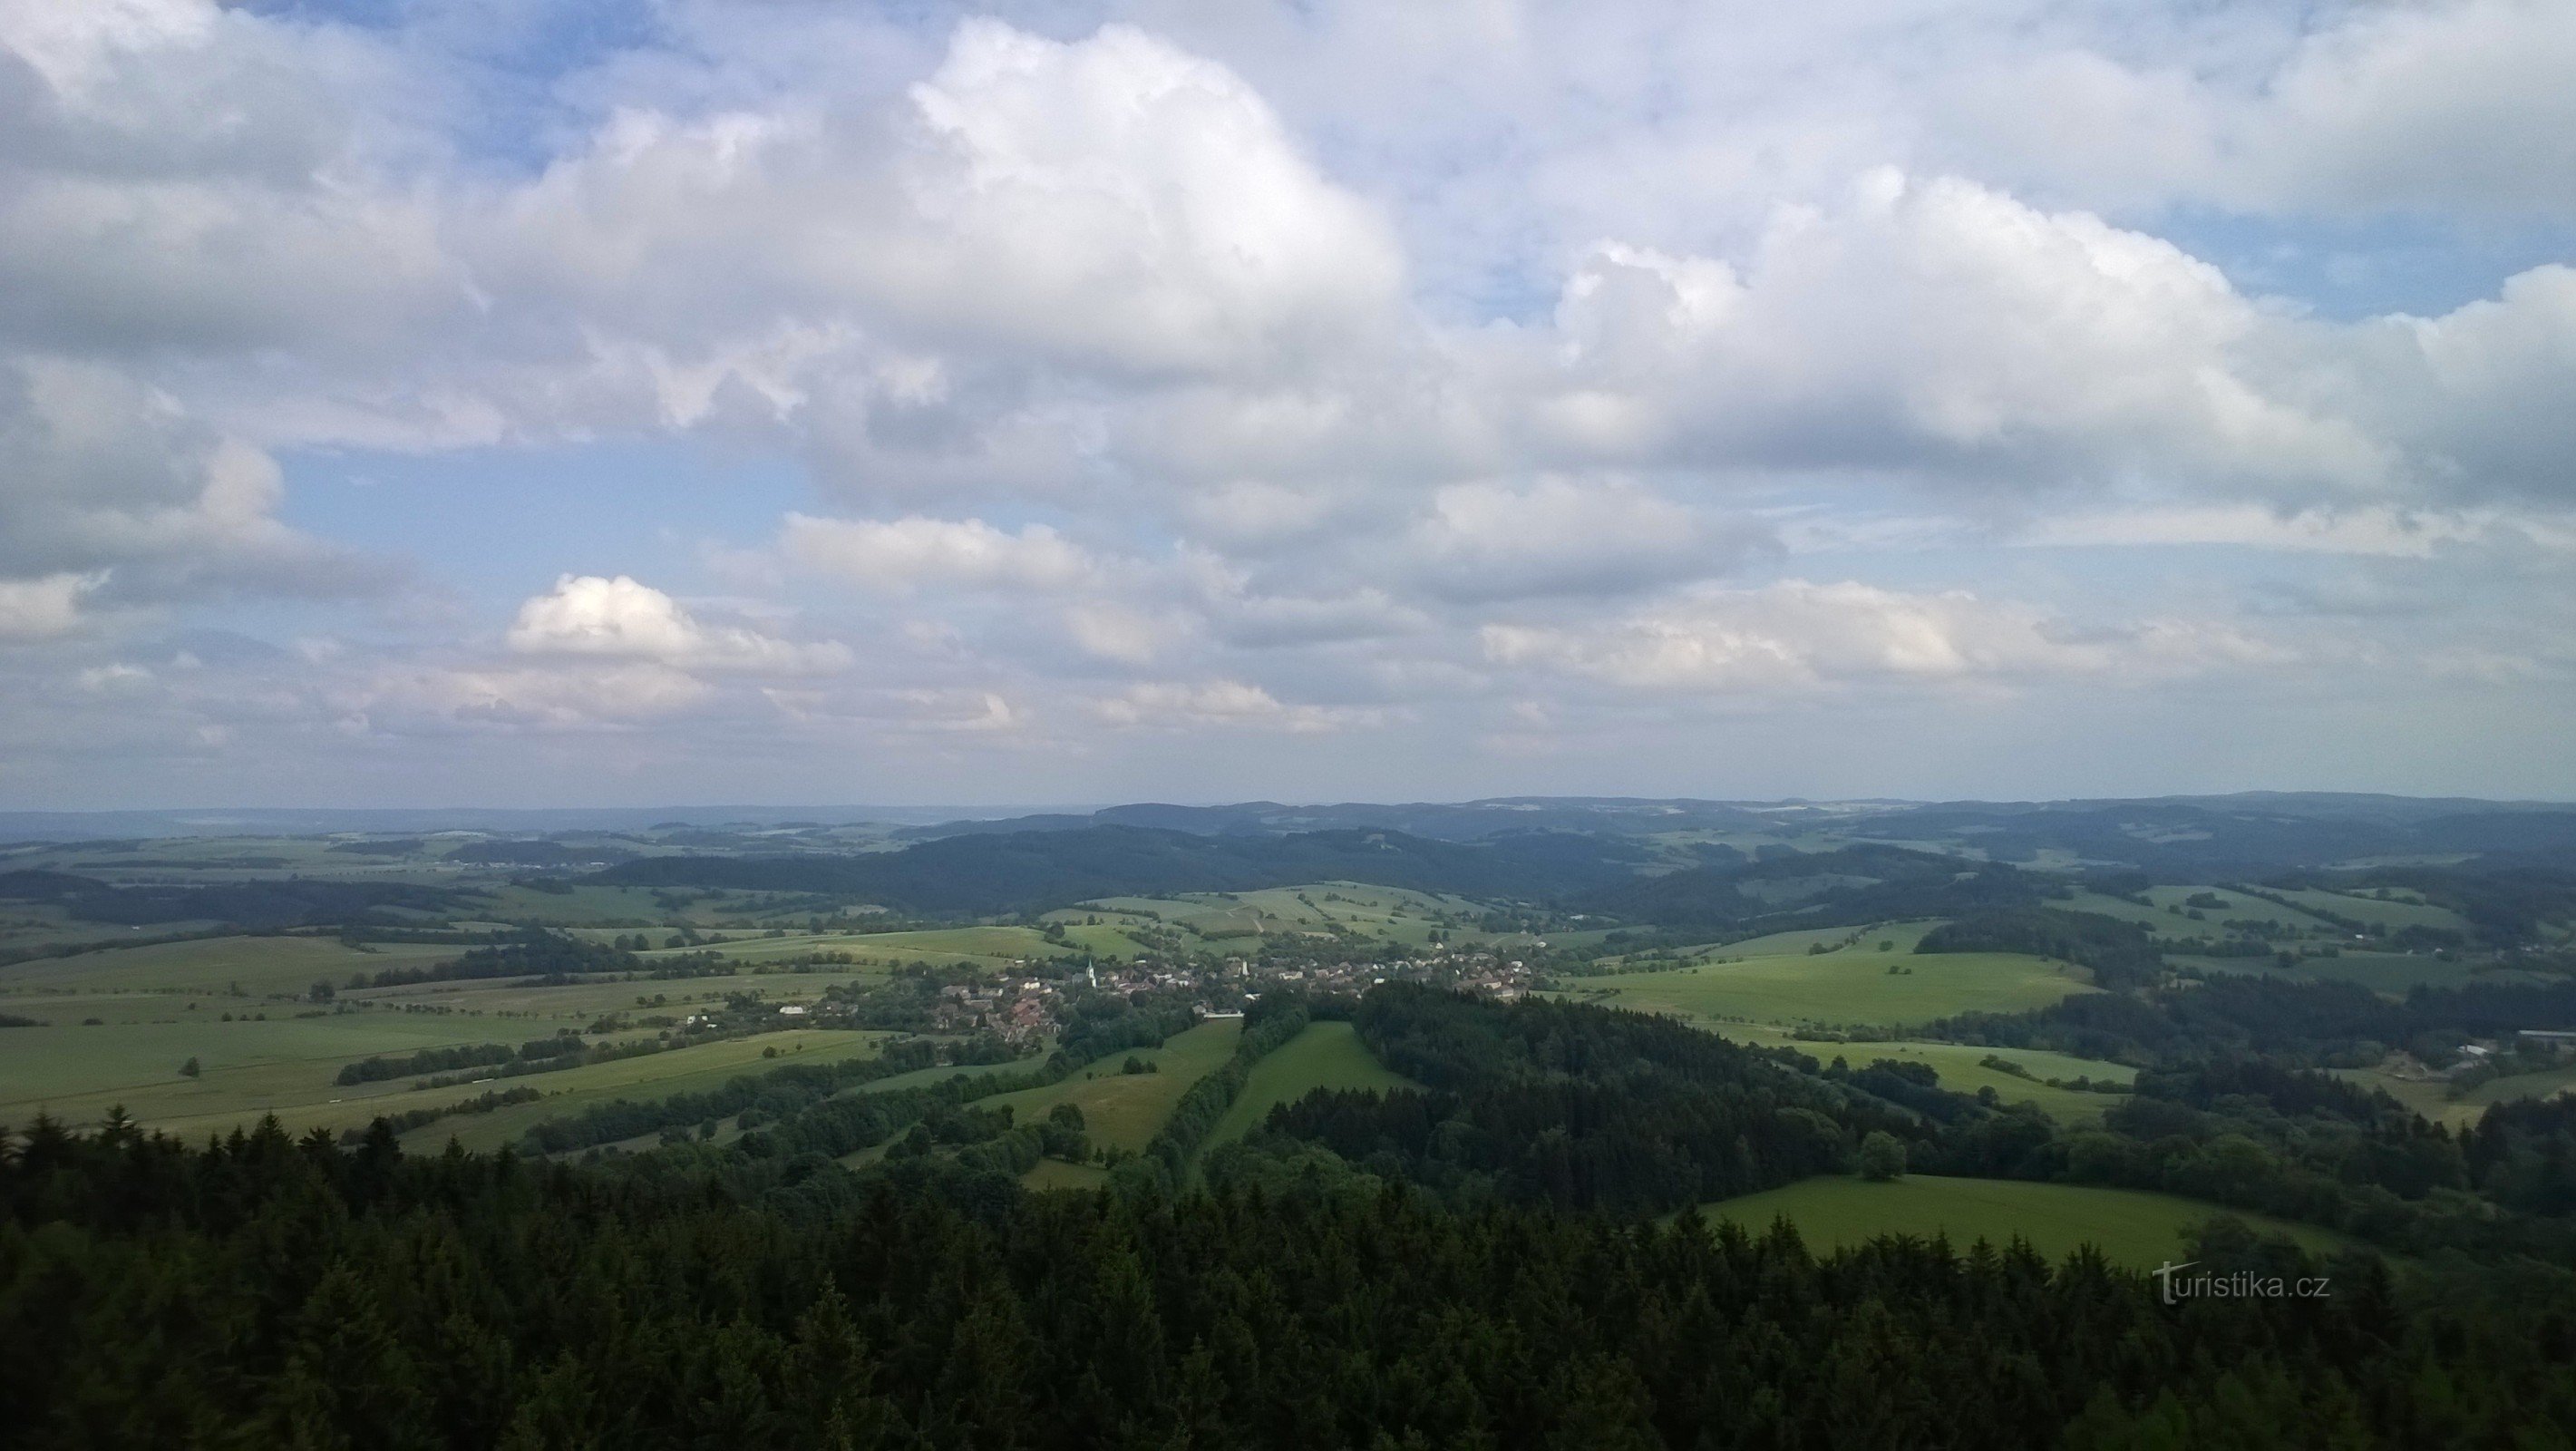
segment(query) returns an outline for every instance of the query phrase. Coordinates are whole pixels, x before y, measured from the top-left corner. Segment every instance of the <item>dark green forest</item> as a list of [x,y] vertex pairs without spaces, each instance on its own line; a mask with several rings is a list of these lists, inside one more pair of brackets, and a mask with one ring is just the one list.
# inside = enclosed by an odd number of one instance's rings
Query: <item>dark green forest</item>
[[2576,1325],[2565,1302],[2509,1319],[2468,1306],[2408,1302],[2374,1260],[2314,1264],[2272,1245],[2205,1239],[2203,1260],[2262,1273],[2332,1274],[2332,1299],[2159,1305],[2148,1281],[2084,1256],[2054,1267],[2027,1253],[1897,1241],[1819,1261],[1785,1228],[1763,1236],[1502,1206],[1460,1212],[1392,1186],[1374,1195],[1023,1195],[1004,1175],[966,1170],[817,1191],[788,1177],[758,1191],[716,1175],[650,1176],[461,1154],[405,1159],[380,1135],[353,1151],[264,1129],[200,1150],[119,1130],[77,1137],[48,1126],[20,1139],[0,1172],[0,1386],[18,1446],[575,1447],[1418,1447],[2563,1446],[2576,1422]]
[[[1078,1113],[1019,1127],[978,1100],[1030,1081],[1019,1073],[853,1098],[838,1091],[903,1063],[793,1066],[672,1107],[654,1123],[737,1115],[751,1131],[721,1149],[680,1133],[655,1152],[551,1161],[516,1154],[404,1156],[385,1124],[353,1143],[265,1127],[196,1148],[114,1119],[92,1134],[38,1120],[0,1158],[0,1387],[21,1445],[1197,1447],[2564,1446],[2576,1443],[2576,1193],[2576,1105],[2518,1104],[2458,1138],[2328,1077],[2254,1060],[2147,1075],[2100,1129],[2060,1130],[2039,1115],[1940,1090],[1913,1064],[1825,1065],[1792,1050],[1744,1048],[1666,1019],[1539,1000],[1514,1005],[1391,983],[1355,1003],[1279,994],[1260,1003],[1236,1059],[1185,1097],[1154,1153],[1122,1163],[1106,1191],[1029,1193],[1017,1178],[1043,1155],[1083,1153]],[[2189,1252],[2205,1272],[2331,1283],[2331,1297],[2162,1303],[2151,1279],[2084,1253],[2053,1265],[2021,1247],[1892,1240],[1818,1259],[1785,1224],[1756,1237],[1673,1210],[1850,1166],[1857,1142],[1901,1137],[1920,1170],[2172,1188],[2346,1228],[2368,1244],[2324,1261],[2216,1219]],[[1348,1014],[1373,1051],[1424,1089],[1309,1095],[1190,1175],[1191,1150],[1259,1057],[1317,1014]],[[1094,1047],[1173,1028],[1145,1010],[1092,1025]],[[853,1172],[833,1157],[899,1138],[878,1168]],[[629,1114],[574,1143],[651,1130]]]

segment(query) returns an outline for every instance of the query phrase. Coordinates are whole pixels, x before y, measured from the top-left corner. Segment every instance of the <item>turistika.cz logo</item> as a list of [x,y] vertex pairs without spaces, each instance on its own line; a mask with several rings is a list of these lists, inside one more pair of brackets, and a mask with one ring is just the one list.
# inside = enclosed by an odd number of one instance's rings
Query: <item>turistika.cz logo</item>
[[2182,1275],[2198,1261],[2177,1264],[2163,1264],[2151,1272],[2160,1282],[2160,1297],[2167,1306],[2198,1299],[2250,1299],[2327,1298],[2332,1294],[2327,1276],[2290,1278],[2261,1275],[2249,1270],[2220,1274]]

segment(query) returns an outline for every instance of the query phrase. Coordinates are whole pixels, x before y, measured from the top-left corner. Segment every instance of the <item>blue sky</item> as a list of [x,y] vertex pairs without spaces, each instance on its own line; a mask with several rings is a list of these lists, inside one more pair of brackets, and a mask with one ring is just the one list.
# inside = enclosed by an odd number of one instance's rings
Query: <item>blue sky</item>
[[1523,792],[2020,797],[2276,788],[2576,796],[2576,483],[2576,9],[2532,0],[2386,4],[1450,4],[863,6],[808,0],[404,0],[364,5],[0,1],[0,804],[17,807],[1450,797]]

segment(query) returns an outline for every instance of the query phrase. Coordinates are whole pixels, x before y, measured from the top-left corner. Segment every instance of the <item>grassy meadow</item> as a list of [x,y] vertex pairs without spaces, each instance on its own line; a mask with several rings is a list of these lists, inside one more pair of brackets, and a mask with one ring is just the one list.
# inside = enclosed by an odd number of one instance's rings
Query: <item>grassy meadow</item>
[[801,1029],[701,1044],[651,1055],[443,1091],[442,1095],[410,1094],[406,1107],[470,1098],[495,1087],[533,1086],[546,1096],[537,1101],[435,1121],[404,1136],[405,1147],[416,1152],[438,1149],[453,1136],[471,1150],[489,1150],[517,1140],[537,1123],[619,1100],[658,1099],[716,1088],[733,1078],[795,1063],[820,1063],[875,1056],[894,1034],[822,1029]]
[[1242,1092],[1207,1137],[1204,1147],[1213,1147],[1240,1138],[1262,1123],[1275,1105],[1293,1102],[1320,1088],[1379,1090],[1418,1086],[1379,1063],[1349,1023],[1322,1020],[1308,1025],[1295,1037],[1255,1062]]
[[[2057,1088],[2035,1079],[2134,1081],[2135,1067],[2044,1050],[1891,1040],[1811,1041],[1793,1039],[1785,1032],[1731,1024],[1720,1031],[1723,1037],[1764,1046],[1792,1048],[1828,1065],[1838,1056],[1856,1069],[1883,1058],[1922,1063],[1934,1068],[1943,1090],[1973,1095],[1990,1086],[2004,1103],[2032,1103],[2054,1118],[2069,1123],[2094,1121],[2121,1100],[2118,1095]],[[1983,1065],[1988,1056],[2016,1064],[2032,1074],[2030,1080]]]
[[2562,1068],[2497,1078],[2452,1097],[2447,1082],[2399,1077],[2376,1068],[2331,1070],[2336,1075],[2366,1088],[2383,1090],[2428,1120],[2459,1130],[2473,1126],[2491,1105],[2512,1100],[2549,1098],[2576,1091],[2576,1063]]
[[1143,1151],[1187,1089],[1231,1057],[1243,1027],[1240,1018],[1205,1021],[1171,1038],[1162,1047],[1133,1049],[1133,1056],[1159,1071],[1127,1075],[1119,1071],[1129,1054],[1116,1052],[1054,1085],[981,1099],[981,1108],[1010,1107],[1023,1125],[1043,1119],[1058,1103],[1072,1103],[1083,1112],[1090,1137],[1097,1144]]
[[2158,1193],[2062,1184],[1911,1175],[1882,1183],[1841,1176],[1815,1178],[1770,1191],[1702,1206],[1712,1221],[1732,1221],[1757,1236],[1779,1218],[1790,1221],[1810,1248],[1820,1252],[1857,1245],[1883,1235],[1945,1236],[1961,1251],[1980,1238],[2000,1247],[2017,1236],[2054,1261],[2089,1243],[2114,1262],[2137,1270],[2183,1259],[2185,1229],[2215,1216],[2232,1215],[2267,1233],[2285,1235],[2313,1251],[2331,1251],[2347,1242],[2330,1231],[2230,1210],[2204,1202]]
[[1876,948],[1887,937],[1873,928],[1857,945],[1831,952],[1752,956],[1728,954],[1672,969],[1584,979],[1571,995],[1612,1007],[1680,1016],[1708,1025],[1736,1022],[1831,1028],[1890,1028],[1922,1023],[1968,1011],[2019,1011],[2048,1006],[2072,994],[2094,990],[2081,969],[2035,956],[2001,953],[1920,954]]

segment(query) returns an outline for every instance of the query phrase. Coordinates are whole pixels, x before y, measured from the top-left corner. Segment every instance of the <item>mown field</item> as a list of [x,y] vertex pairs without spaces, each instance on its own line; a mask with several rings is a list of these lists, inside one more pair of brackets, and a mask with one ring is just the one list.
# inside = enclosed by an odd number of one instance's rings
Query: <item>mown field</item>
[[1866,1242],[1881,1235],[1945,1236],[1960,1251],[1981,1238],[1999,1247],[2017,1236],[2054,1261],[2089,1243],[2114,1262],[2141,1270],[2184,1259],[2184,1230],[2217,1215],[2232,1215],[2264,1232],[2285,1235],[2313,1251],[2332,1251],[2348,1242],[2329,1231],[2170,1195],[2087,1186],[1910,1175],[1891,1182],[1870,1182],[1847,1176],[1824,1177],[1702,1207],[1702,1213],[1760,1234],[1779,1218],[1790,1221],[1810,1248],[1822,1252]]
[[1999,953],[1919,954],[1876,948],[1884,936],[1873,931],[1856,946],[1826,953],[1712,958],[1695,966],[1582,980],[1571,996],[1617,1008],[1676,1015],[1708,1024],[1742,1022],[1838,1028],[1888,1028],[1917,1024],[1968,1011],[2019,1011],[2048,1006],[2076,992],[2094,991],[2080,968],[2038,957]]
[[1186,1089],[1231,1057],[1243,1027],[1240,1018],[1205,1021],[1169,1039],[1162,1047],[1133,1049],[1133,1056],[1159,1071],[1135,1074],[1119,1072],[1129,1053],[1113,1053],[1058,1084],[982,1099],[980,1107],[1011,1107],[1018,1123],[1038,1122],[1059,1103],[1072,1103],[1083,1111],[1090,1138],[1097,1144],[1143,1151]]
[[534,1087],[546,1096],[538,1101],[439,1120],[405,1135],[405,1148],[420,1152],[440,1148],[453,1136],[469,1150],[490,1150],[515,1141],[540,1122],[618,1100],[647,1101],[716,1088],[733,1078],[795,1063],[817,1063],[875,1056],[892,1033],[816,1029],[799,1029],[703,1044],[640,1057],[427,1094],[408,1094],[401,1103],[377,1107],[412,1107],[471,1098],[491,1088]]
[[[375,1011],[335,1012],[305,1019],[272,1012],[268,1021],[222,1021],[211,1005],[187,1016],[195,1021],[0,1029],[0,1122],[25,1123],[38,1112],[86,1125],[120,1102],[143,1124],[192,1134],[246,1124],[271,1111],[298,1128],[322,1121],[361,1124],[389,1106],[369,1102],[403,1085],[337,1086],[333,1081],[341,1066],[360,1059],[470,1043],[522,1041],[581,1024],[561,1019],[518,1019],[505,1024],[453,1015]],[[199,1077],[182,1077],[181,1066],[193,1057],[200,1065]]]
[[2287,968],[2270,958],[2215,958],[2177,955],[2169,960],[2177,966],[2191,966],[2205,972],[2267,975],[2296,980],[2352,982],[2390,997],[2400,997],[2416,986],[2459,986],[2474,982],[2547,982],[2542,974],[2457,961],[2446,961],[2430,952],[2408,953],[2341,950],[2334,956],[2304,956]]
[[378,945],[361,950],[321,936],[225,936],[127,948],[108,948],[67,957],[32,960],[0,968],[0,1003],[19,992],[57,992],[69,990],[223,993],[237,985],[247,994],[302,994],[315,980],[341,985],[353,974],[368,974],[455,956],[463,949],[454,946]]
[[[361,1127],[375,1115],[472,1098],[490,1086],[418,1095],[403,1081],[344,1086],[334,1082],[342,1066],[367,1058],[472,1044],[516,1044],[571,1028],[596,1045],[651,1035],[649,1028],[588,1032],[619,1015],[684,1014],[742,992],[776,1003],[813,1000],[836,985],[882,981],[885,968],[849,965],[796,971],[752,959],[736,976],[698,979],[581,980],[549,985],[516,978],[438,981],[385,988],[348,988],[351,978],[453,958],[466,949],[456,945],[387,945],[361,950],[321,936],[228,936],[94,952],[0,967],[0,1011],[45,1025],[0,1030],[0,1124],[25,1122],[39,1112],[87,1125],[119,1103],[143,1125],[192,1135],[228,1130],[273,1112],[292,1129]],[[599,1089],[614,1096],[657,1097],[720,1081],[758,1058],[762,1046],[822,1048],[810,1034],[789,1032],[510,1081],[558,1095]],[[451,1121],[478,1148],[516,1135],[528,1121],[590,1100],[512,1108],[481,1122]],[[945,946],[984,949],[1041,940],[1028,929],[969,929],[1016,934],[1007,941],[949,934]],[[314,982],[332,983],[336,998],[327,1008],[307,1001]],[[931,949],[932,934],[907,934],[905,960]],[[412,1137],[442,1143],[449,1126],[439,1124]],[[859,1038],[827,1033],[837,1053]],[[745,946],[773,946],[781,940],[749,936]],[[194,1078],[179,1071],[191,1058],[199,1064]]]
[[2023,1067],[2036,1079],[2134,1081],[2134,1067],[2043,1050],[1888,1040],[1829,1042],[1794,1040],[1786,1032],[1732,1024],[1720,1032],[1723,1037],[1764,1046],[1786,1046],[1828,1064],[1840,1056],[1855,1070],[1879,1059],[1919,1062],[1934,1068],[1941,1089],[1971,1095],[1991,1086],[2004,1103],[2032,1103],[2062,1122],[2094,1121],[2122,1099],[2118,1095],[2058,1088],[1985,1066],[1982,1060],[1991,1056]]
[[2562,1068],[2497,1078],[2452,1098],[2447,1082],[2395,1077],[2376,1068],[2331,1070],[2337,1076],[2367,1088],[2384,1090],[2423,1117],[2456,1130],[2473,1126],[2491,1105],[2512,1100],[2547,1098],[2576,1091],[2576,1064]]
[[1378,1062],[1349,1022],[1327,1021],[1311,1023],[1291,1040],[1256,1061],[1241,1093],[1206,1139],[1202,1148],[1211,1148],[1241,1137],[1266,1120],[1273,1106],[1294,1101],[1319,1088],[1376,1090],[1418,1086]]
[[1837,927],[1785,931],[1749,939],[1691,949],[1685,956],[1709,960],[1806,954],[1819,943],[1831,951],[1855,943],[1858,950],[1872,952],[1885,950],[1911,955],[1925,934],[1942,923],[1941,918],[1918,921],[1879,923],[1865,928]]
[[1599,938],[1601,931],[1578,931],[1543,939],[1520,933],[1488,933],[1473,924],[1487,912],[1484,906],[1460,897],[1336,881],[1231,893],[1196,893],[1167,897],[1111,897],[1048,915],[1051,920],[1076,924],[1095,916],[1108,925],[1123,920],[1180,931],[1198,939],[1198,945],[1222,951],[1228,943],[1281,934],[1348,935],[1410,948],[1429,945],[1436,930],[1451,944],[1505,949],[1545,941],[1562,946]]
[[2321,889],[2298,889],[2276,893],[2290,901],[2353,920],[2380,925],[2392,932],[2413,925],[2466,934],[2471,930],[2467,921],[2451,910],[2426,903],[2414,894],[2393,891],[2384,899],[2372,893],[2326,891]]

